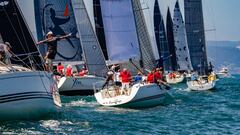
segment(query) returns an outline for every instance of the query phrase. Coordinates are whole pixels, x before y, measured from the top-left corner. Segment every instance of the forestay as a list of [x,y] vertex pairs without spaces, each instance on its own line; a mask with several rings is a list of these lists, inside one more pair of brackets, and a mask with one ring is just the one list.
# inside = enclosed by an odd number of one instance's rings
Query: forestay
[[86,65],[90,74],[96,75],[99,76],[104,76],[108,69],[105,62],[104,56],[103,54],[96,35],[93,29],[93,27],[90,20],[84,3],[83,0],[73,0],[70,2],[72,2],[75,18],[76,18],[77,26],[80,35],[80,39],[84,54]]
[[189,52],[188,45],[187,41],[186,32],[184,21],[180,10],[178,1],[177,0],[174,11],[173,25],[174,33],[174,37],[176,49],[176,53],[178,66],[178,70],[182,70],[186,71],[188,70],[192,70],[192,66],[190,57]]

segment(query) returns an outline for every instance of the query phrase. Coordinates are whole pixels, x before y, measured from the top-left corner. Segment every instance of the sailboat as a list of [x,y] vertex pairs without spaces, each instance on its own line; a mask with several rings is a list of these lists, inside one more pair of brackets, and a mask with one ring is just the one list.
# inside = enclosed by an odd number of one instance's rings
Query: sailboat
[[[177,70],[175,71],[190,71],[192,70],[192,66],[191,62],[190,57],[187,40],[186,34],[186,30],[183,18],[180,9],[178,0],[175,5],[174,11],[173,26],[173,30],[175,47],[177,64]],[[182,73],[176,72],[178,73],[175,72],[168,74],[166,77],[167,82],[173,84],[183,82],[184,78],[184,76]],[[173,76],[174,75],[176,76]]]
[[1,29],[0,34],[0,43],[9,42],[11,45],[11,50],[9,51],[12,55],[11,60],[10,58],[11,63],[5,64],[4,62],[0,62],[0,87],[1,91],[0,98],[0,119],[3,120],[33,119],[39,119],[49,114],[49,113],[56,112],[59,107],[61,107],[61,102],[56,84],[52,77],[52,75],[46,72],[42,71],[43,69],[42,59],[36,46],[33,38],[22,14],[18,4],[15,0],[2,0],[0,6],[0,19],[1,17],[0,25]]
[[186,0],[184,1],[185,15],[185,21],[187,36],[188,45],[190,54],[191,61],[193,68],[193,70],[198,72],[200,76],[196,79],[187,82],[188,87],[192,90],[202,91],[209,90],[214,88],[216,83],[215,74],[212,74],[208,75],[208,66],[207,57],[206,46],[205,35],[204,24],[202,6],[202,0]]
[[62,41],[58,42],[58,51],[56,62],[61,62],[65,65],[70,64],[74,66],[74,72],[78,73],[81,69],[79,65],[82,65],[82,59],[88,71],[88,75],[82,76],[61,77],[58,83],[59,93],[65,95],[93,95],[94,92],[93,87],[93,83],[105,80],[105,73],[108,71],[105,61],[104,57],[93,29],[91,23],[89,16],[85,7],[80,7],[82,2],[64,0],[60,1],[56,0],[46,0],[44,1],[39,1],[38,5],[40,5],[40,11],[42,11],[42,22],[43,29],[42,29],[45,33],[50,30],[56,35],[64,35],[67,33],[72,33],[72,37]]
[[[142,60],[143,69],[150,70],[155,67],[155,59],[151,48],[151,44],[146,25],[143,15],[142,9],[140,1],[136,0],[123,0],[119,1],[113,0],[101,0],[101,5],[104,27],[106,38],[107,47],[110,60],[115,61],[126,61],[129,59],[138,59]],[[164,86],[160,86],[154,83],[150,84],[140,82],[132,85],[125,93],[118,92],[122,90],[114,85],[107,86],[107,88],[104,88],[96,86],[94,95],[98,103],[104,106],[128,107],[131,108],[142,108],[155,106],[161,104],[165,98],[167,91]],[[114,48],[116,50],[110,50]],[[123,12],[118,12],[121,10]]]

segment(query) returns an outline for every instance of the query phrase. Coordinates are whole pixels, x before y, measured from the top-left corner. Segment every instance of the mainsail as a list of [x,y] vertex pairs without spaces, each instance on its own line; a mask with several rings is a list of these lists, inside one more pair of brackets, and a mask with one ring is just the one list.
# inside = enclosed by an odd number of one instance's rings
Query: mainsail
[[[37,27],[38,31],[38,36],[39,38],[43,38],[42,32],[45,35],[48,31],[52,31],[53,32],[55,36],[60,36],[72,33],[72,34],[71,38],[68,38],[64,40],[59,41],[58,44],[58,50],[57,55],[55,60],[58,61],[63,61],[74,62],[82,60],[82,54],[81,47],[78,35],[78,29],[77,31],[76,21],[74,17],[72,6],[71,2],[68,0],[35,0],[35,8],[40,10],[35,12],[37,25],[42,27],[43,28]],[[41,25],[40,25],[39,20],[39,16],[41,19]],[[41,40],[43,39],[38,39]]]
[[176,50],[174,40],[173,27],[173,23],[169,7],[168,9],[167,16],[167,22],[166,26],[167,30],[167,36],[169,48],[170,54],[172,55],[170,59],[171,61],[172,70],[175,71],[177,70],[177,65]]
[[93,4],[94,8],[93,7],[94,13],[95,29],[97,36],[103,52],[106,60],[108,60],[107,48],[106,45],[105,36],[103,23],[102,14],[100,2],[100,0],[93,0]]
[[128,61],[129,58],[135,59],[139,59],[140,58],[139,47],[138,37],[137,33],[132,6],[131,0],[101,0],[100,2],[102,14],[104,30],[106,39],[106,45],[107,47],[109,60],[114,62],[121,61]]
[[18,64],[29,67],[34,67],[34,68],[43,70],[42,60],[37,48],[36,47],[35,42],[33,38],[22,14],[18,5],[15,0],[0,0],[0,19],[1,17],[0,26],[0,34],[4,42],[8,42],[11,44],[13,53],[16,54],[11,58],[11,62],[14,64]]
[[176,49],[177,60],[178,66],[178,70],[182,70],[186,71],[188,70],[192,70],[191,60],[190,58],[188,46],[186,34],[185,24],[184,23],[182,15],[180,11],[179,4],[177,0],[174,11],[173,25],[174,33],[174,37]]
[[94,30],[89,17],[84,3],[83,0],[73,0],[70,2],[72,2],[74,13],[77,23],[77,27],[80,35],[80,39],[82,47],[87,68],[90,74],[96,75],[99,76],[105,76],[108,70],[108,69],[105,62],[104,56],[102,52],[101,48],[96,35],[95,34]]
[[184,0],[185,16],[185,22],[187,35],[187,39],[189,48],[192,65],[194,70],[199,72],[203,74],[207,74],[208,70],[208,66],[206,48],[205,34],[204,25],[203,15],[202,6],[202,0]]
[[155,60],[152,48],[149,34],[147,28],[143,13],[141,4],[139,0],[132,0],[132,7],[135,19],[137,34],[138,34],[139,44],[141,54],[141,58],[143,62],[143,67],[146,69],[151,70],[156,67]]
[[[164,20],[160,11],[160,6],[159,8],[158,0],[155,0],[154,11],[154,21],[155,33],[157,45],[158,46],[159,54],[160,59],[164,59],[170,56],[169,48],[167,39],[166,34],[165,25]],[[168,59],[167,59],[163,61],[161,60],[162,63],[159,63],[159,66],[163,67],[165,71],[167,71],[171,70],[171,62],[169,57]]]

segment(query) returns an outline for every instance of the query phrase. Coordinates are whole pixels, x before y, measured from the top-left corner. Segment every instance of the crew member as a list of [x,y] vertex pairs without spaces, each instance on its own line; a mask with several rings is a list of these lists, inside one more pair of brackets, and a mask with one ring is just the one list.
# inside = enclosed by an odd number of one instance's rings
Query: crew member
[[57,67],[57,71],[62,77],[64,74],[64,66],[60,63],[62,62],[59,62]]
[[57,53],[57,42],[62,39],[67,38],[71,36],[71,34],[65,35],[66,36],[55,37],[53,33],[50,30],[46,35],[46,39],[38,42],[37,45],[39,45],[45,43],[46,43],[48,47],[47,52],[44,58],[45,60],[45,65],[46,69],[48,72],[52,71],[53,67],[53,60],[54,60]]
[[0,44],[0,61],[4,63],[5,64],[11,64],[10,57],[12,56],[11,53],[12,55],[10,48],[11,50],[11,46],[9,42],[5,42],[4,44]]
[[66,69],[66,77],[71,77],[72,75],[72,66],[70,65],[68,65]]
[[154,71],[151,71],[147,76],[147,83],[154,83]]
[[121,71],[120,76],[122,84],[122,92],[125,92],[125,94],[128,90],[130,86],[131,79],[131,75],[129,71],[125,68],[124,68],[122,72]]

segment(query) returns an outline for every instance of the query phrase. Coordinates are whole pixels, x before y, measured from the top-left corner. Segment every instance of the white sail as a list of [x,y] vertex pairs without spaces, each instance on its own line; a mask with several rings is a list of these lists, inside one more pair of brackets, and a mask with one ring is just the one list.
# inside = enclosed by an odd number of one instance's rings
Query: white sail
[[108,56],[110,61],[125,61],[129,59],[130,58],[134,58],[138,59],[140,58],[139,45],[138,37],[135,23],[133,11],[132,4],[131,0],[101,0],[100,2],[101,6],[104,28],[106,40],[106,44],[108,52]]
[[88,14],[87,10],[83,1],[84,0],[72,0],[73,9],[79,33],[81,43],[85,58],[86,65],[90,74],[100,76],[104,76],[108,69],[105,62],[105,59],[98,41],[97,36],[96,36]]
[[173,23],[174,39],[176,51],[176,54],[178,66],[178,70],[192,70],[192,66],[189,52],[187,40],[186,31],[184,21],[180,10],[178,1],[177,1],[175,6],[174,13]]

